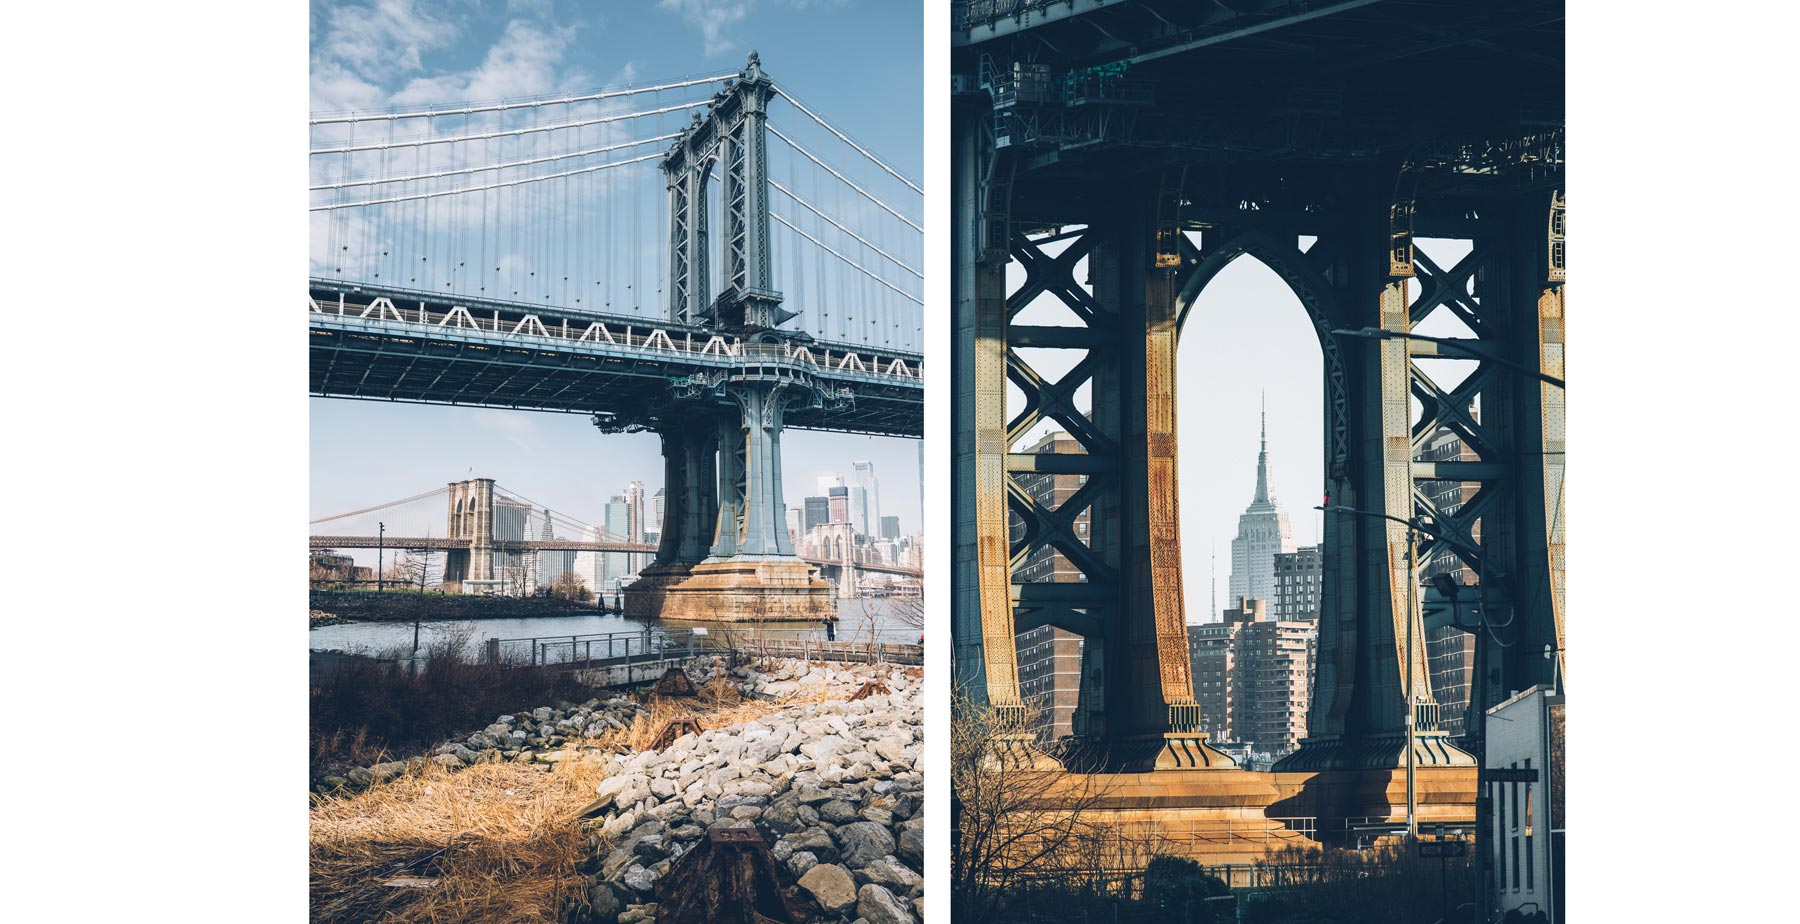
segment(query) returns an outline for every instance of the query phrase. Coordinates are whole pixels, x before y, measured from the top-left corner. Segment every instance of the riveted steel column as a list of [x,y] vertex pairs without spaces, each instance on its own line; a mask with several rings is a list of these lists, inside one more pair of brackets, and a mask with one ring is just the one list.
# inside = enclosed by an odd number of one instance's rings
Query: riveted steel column
[[[1511,583],[1514,600],[1508,647],[1497,660],[1501,662],[1500,695],[1567,675],[1563,649],[1566,573],[1564,559],[1565,394],[1562,388],[1514,374],[1505,395],[1504,424],[1510,428],[1512,501],[1505,514],[1510,521]],[[1509,260],[1504,312],[1499,319],[1511,337],[1514,359],[1560,380],[1564,374],[1564,291],[1561,240],[1561,192],[1538,192],[1512,202],[1506,252]],[[1553,648],[1554,661],[1544,658],[1545,646]]]
[[781,480],[780,439],[785,402],[782,386],[759,384],[733,385],[733,392],[742,409],[744,442],[744,496],[738,555],[794,555],[787,533]]
[[745,484],[745,432],[741,415],[719,415],[716,425],[716,440],[718,459],[718,501],[713,543],[709,551],[709,559],[727,559],[738,553],[742,539]]
[[955,660],[955,687],[974,706],[1021,710],[1010,594],[1009,535],[1006,502],[1006,311],[1005,286],[1006,238],[1005,205],[984,195],[991,154],[982,137],[986,106],[959,109],[954,127],[952,245],[955,253],[952,274],[953,347],[952,392],[954,475],[952,491],[954,557],[952,631]]
[[689,267],[691,263],[689,249],[691,243],[689,223],[691,216],[689,194],[690,174],[685,168],[667,172],[666,180],[669,197],[669,261],[670,285],[668,297],[669,319],[679,322],[687,321]]
[[665,501],[662,521],[659,525],[659,545],[651,565],[658,566],[667,565],[679,560],[685,538],[684,531],[689,520],[686,509],[691,493],[687,480],[689,476],[690,448],[686,428],[664,421],[658,429],[665,469],[664,488]]
[[712,536],[711,529],[717,520],[719,491],[717,476],[718,435],[716,425],[703,418],[686,420],[687,437],[683,442],[685,472],[678,560],[689,564],[701,561],[707,557]]
[[[1143,259],[1145,344],[1143,353],[1145,393],[1143,442],[1130,441],[1131,455],[1142,449],[1147,506],[1141,537],[1147,546],[1141,559],[1143,590],[1134,595],[1149,611],[1154,627],[1157,664],[1166,732],[1199,734],[1201,716],[1194,695],[1184,605],[1179,536],[1176,392],[1176,362],[1178,341],[1176,267],[1153,265],[1154,248],[1144,247]],[[1139,233],[1143,247],[1156,229],[1146,222]]]
[[1119,542],[1119,607],[1104,624],[1108,762],[1119,770],[1231,765],[1228,760],[1204,747],[1192,684],[1182,592],[1179,542],[1176,426],[1177,266],[1157,266],[1157,184],[1127,181],[1111,199],[1119,206],[1091,226],[1099,240],[1090,257],[1095,309],[1106,314],[1122,333],[1118,361],[1095,368],[1092,419],[1100,431],[1118,442],[1120,461],[1119,490],[1099,495],[1091,519],[1096,553],[1107,555],[1109,540]]
[[707,189],[711,163],[711,158],[700,158],[700,163],[690,164],[686,178],[688,229],[685,288],[687,296],[686,313],[683,320],[688,323],[696,323],[710,307],[710,256],[708,236],[708,204]]

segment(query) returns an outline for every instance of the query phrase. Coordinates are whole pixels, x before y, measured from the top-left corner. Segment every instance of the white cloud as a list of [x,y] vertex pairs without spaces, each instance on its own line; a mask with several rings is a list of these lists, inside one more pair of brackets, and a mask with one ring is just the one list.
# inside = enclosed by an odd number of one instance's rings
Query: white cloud
[[659,0],[660,8],[680,13],[684,22],[699,29],[702,33],[705,55],[712,56],[726,52],[736,47],[736,43],[725,36],[724,31],[747,20],[751,0]]
[[378,82],[421,69],[423,53],[451,45],[461,34],[460,24],[437,16],[412,0],[373,0],[361,5],[348,4],[324,7],[318,17],[325,22],[325,34],[314,52],[315,72],[322,63],[344,71],[370,82]]

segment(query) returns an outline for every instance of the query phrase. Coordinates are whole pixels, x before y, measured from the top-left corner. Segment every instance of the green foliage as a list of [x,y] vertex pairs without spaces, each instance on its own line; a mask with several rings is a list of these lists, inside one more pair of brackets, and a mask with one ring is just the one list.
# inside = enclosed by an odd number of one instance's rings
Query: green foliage
[[1144,872],[1144,902],[1148,905],[1176,914],[1190,914],[1195,921],[1207,920],[1205,898],[1229,894],[1229,888],[1219,878],[1205,874],[1200,866],[1191,859],[1166,855],[1155,857],[1148,863]]

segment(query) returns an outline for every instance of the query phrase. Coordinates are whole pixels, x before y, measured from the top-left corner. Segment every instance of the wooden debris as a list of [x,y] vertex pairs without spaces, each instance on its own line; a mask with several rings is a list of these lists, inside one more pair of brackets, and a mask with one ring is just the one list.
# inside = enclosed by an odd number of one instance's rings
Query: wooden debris
[[680,667],[671,667],[655,682],[654,693],[660,696],[691,696],[696,695],[697,689],[689,675]]
[[880,678],[873,678],[866,682],[850,697],[850,701],[856,701],[864,699],[872,695],[879,694],[885,695],[892,692]]
[[797,924],[799,919],[783,893],[778,866],[759,832],[751,826],[712,829],[707,839],[683,856],[654,887],[659,906],[658,924]]
[[695,718],[691,716],[677,716],[666,721],[650,746],[649,750],[661,750],[671,744],[681,736],[690,732],[696,735],[700,734],[703,730]]

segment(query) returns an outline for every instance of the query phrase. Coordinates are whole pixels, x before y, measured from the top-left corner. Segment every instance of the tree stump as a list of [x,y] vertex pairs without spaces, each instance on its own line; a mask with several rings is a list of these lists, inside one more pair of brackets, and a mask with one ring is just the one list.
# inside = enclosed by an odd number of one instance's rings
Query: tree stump
[[761,835],[751,826],[712,829],[707,839],[682,856],[654,888],[659,903],[658,924],[798,924],[799,920],[782,891],[778,867]]

